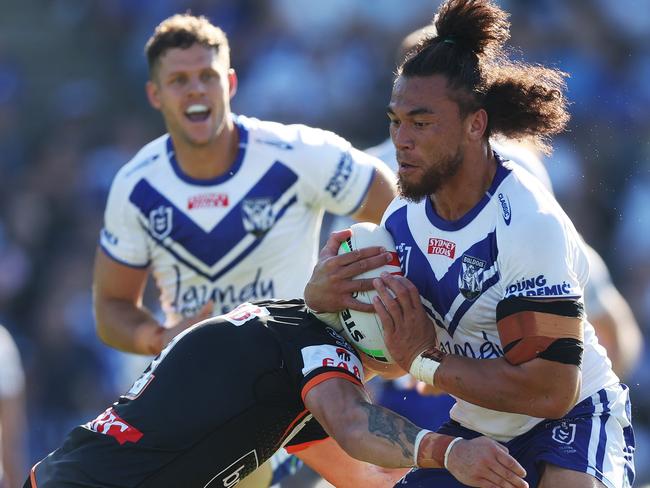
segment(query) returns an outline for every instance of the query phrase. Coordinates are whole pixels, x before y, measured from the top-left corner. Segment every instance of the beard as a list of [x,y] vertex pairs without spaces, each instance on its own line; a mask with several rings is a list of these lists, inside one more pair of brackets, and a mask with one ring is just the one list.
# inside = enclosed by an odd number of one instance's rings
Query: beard
[[459,148],[454,156],[448,156],[440,161],[436,164],[427,168],[420,180],[415,182],[411,182],[404,180],[398,172],[398,189],[401,196],[407,200],[416,203],[420,202],[422,199],[436,192],[457,173],[460,167],[464,156],[462,151]]

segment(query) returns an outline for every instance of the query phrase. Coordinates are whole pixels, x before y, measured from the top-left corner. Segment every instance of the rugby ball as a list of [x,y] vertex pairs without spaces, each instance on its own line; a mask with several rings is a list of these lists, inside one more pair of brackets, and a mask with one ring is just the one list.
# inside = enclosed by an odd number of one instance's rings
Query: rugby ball
[[[349,309],[345,309],[338,314],[343,329],[342,334],[354,347],[376,360],[386,363],[394,363],[393,359],[390,355],[384,341],[383,327],[380,318],[374,313],[367,313]],[[352,234],[350,238],[339,247],[338,255],[348,253],[361,248],[372,246],[382,246],[392,254],[392,261],[378,268],[367,271],[356,276],[355,279],[363,279],[379,277],[382,272],[387,272],[393,274],[402,274],[394,242],[389,232],[384,228],[371,223],[356,223],[351,226]],[[377,294],[375,290],[357,292],[354,296],[359,301],[370,304]]]

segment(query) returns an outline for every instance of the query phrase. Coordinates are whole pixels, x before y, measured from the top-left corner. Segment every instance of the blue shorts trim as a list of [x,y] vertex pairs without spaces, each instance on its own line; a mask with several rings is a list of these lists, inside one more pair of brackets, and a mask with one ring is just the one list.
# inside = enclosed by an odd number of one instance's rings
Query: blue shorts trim
[[[538,485],[544,463],[552,464],[566,469],[586,473],[594,477],[610,488],[626,488],[632,485],[634,478],[633,456],[635,444],[631,423],[628,391],[626,385],[616,385],[601,390],[578,404],[562,419],[543,421],[524,434],[504,443],[510,453],[528,472],[526,480],[532,488]],[[409,472],[396,486],[408,485],[408,488],[423,488],[431,486],[438,488],[452,488],[466,486],[459,482],[445,469],[420,469]],[[471,439],[481,436],[478,432],[466,428],[452,420],[442,425],[438,432],[443,434]]]

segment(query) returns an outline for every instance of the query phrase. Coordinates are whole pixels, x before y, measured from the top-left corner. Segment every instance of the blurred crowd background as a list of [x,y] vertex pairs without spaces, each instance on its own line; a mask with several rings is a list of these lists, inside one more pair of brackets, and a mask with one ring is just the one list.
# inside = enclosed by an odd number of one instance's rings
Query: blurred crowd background
[[[278,121],[304,123],[336,131],[361,149],[382,142],[389,132],[385,110],[389,97],[397,47],[405,34],[429,22],[439,2],[430,0],[10,0],[2,3],[0,18],[0,322],[10,330],[21,352],[27,379],[28,463],[38,460],[58,445],[70,427],[93,418],[129,386],[142,362],[103,346],[95,335],[91,304],[92,264],[105,201],[113,175],[140,147],[164,131],[159,114],[149,107],[145,97],[146,65],[142,47],[158,22],[171,14],[188,10],[206,15],[229,34],[233,63],[241,82],[233,103],[234,112]],[[645,333],[650,338],[650,26],[650,0],[498,0],[512,15],[512,45],[519,47],[514,56],[558,67],[570,73],[568,87],[572,116],[569,132],[554,140],[554,154],[546,160],[557,196],[587,241],[606,259],[616,285],[628,300]],[[643,447],[650,421],[650,358],[648,352],[630,379],[639,456],[650,460],[650,451]],[[636,458],[641,482],[650,480],[650,464]]]

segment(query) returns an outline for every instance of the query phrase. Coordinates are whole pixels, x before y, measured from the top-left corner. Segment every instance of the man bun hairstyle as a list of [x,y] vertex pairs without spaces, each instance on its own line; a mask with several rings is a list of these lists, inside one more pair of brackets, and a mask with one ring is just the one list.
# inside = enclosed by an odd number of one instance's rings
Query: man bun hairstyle
[[227,36],[220,28],[214,25],[204,16],[195,16],[189,13],[176,14],[162,21],[155,29],[153,34],[145,45],[145,52],[149,68],[150,77],[153,78],[160,59],[167,50],[174,48],[187,49],[196,44],[215,49],[224,59],[228,67],[230,60],[230,51]]
[[565,130],[569,118],[565,92],[567,74],[555,69],[510,60],[504,45],[510,36],[508,14],[489,0],[447,0],[440,7],[433,20],[437,35],[428,35],[409,53],[397,70],[397,75],[407,77],[424,77],[442,74],[447,80],[450,96],[458,105],[462,117],[482,108],[488,113],[488,122],[485,137],[497,134],[513,139],[529,138],[542,152],[550,153],[550,137]]

